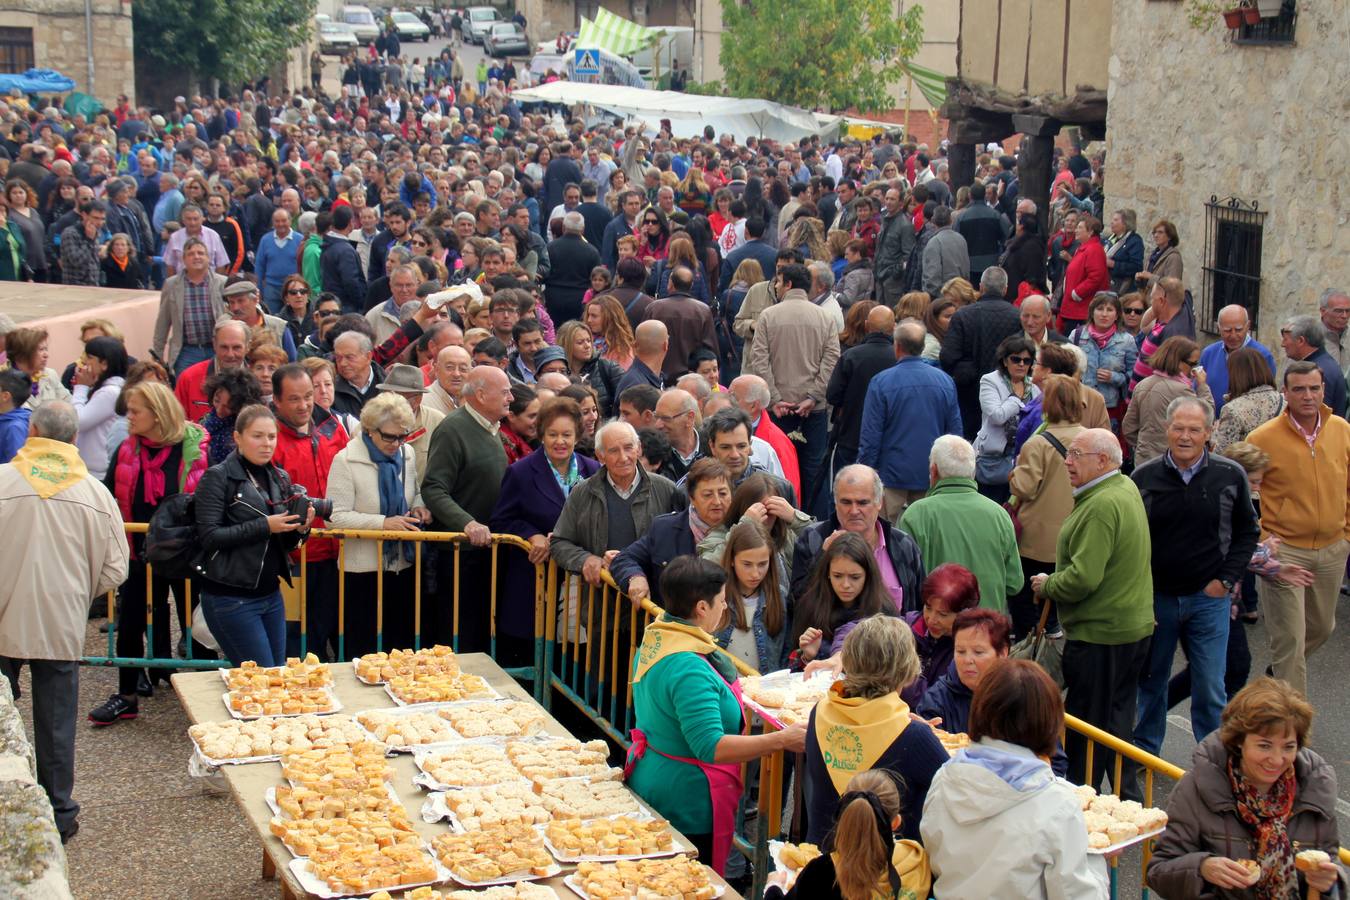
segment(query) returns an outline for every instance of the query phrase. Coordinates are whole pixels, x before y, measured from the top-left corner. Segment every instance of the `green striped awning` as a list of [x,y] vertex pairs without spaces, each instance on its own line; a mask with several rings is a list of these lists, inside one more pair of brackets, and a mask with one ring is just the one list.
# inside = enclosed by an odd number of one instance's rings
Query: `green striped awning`
[[911,77],[915,85],[933,109],[937,109],[943,105],[947,97],[946,81],[948,76],[911,62],[902,62],[902,66],[907,76]]
[[630,55],[650,45],[664,33],[662,29],[645,27],[614,14],[601,7],[593,20],[582,17],[578,37],[573,47],[579,49],[603,49],[620,56]]

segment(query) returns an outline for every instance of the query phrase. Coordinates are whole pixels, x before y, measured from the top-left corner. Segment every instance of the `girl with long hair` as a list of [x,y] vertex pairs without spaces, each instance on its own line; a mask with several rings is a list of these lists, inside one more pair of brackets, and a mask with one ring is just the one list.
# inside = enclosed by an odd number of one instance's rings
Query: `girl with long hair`
[[850,533],[836,536],[822,552],[807,588],[794,611],[793,636],[797,645],[796,662],[801,665],[814,660],[830,657],[840,650],[847,635],[858,622],[878,614],[899,615],[899,611],[885,589],[873,553],[862,538]]
[[591,333],[596,354],[616,364],[624,370],[631,366],[634,358],[634,335],[623,305],[613,294],[605,293],[593,299],[584,309],[583,320]]
[[786,666],[788,653],[787,635],[790,631],[787,592],[788,578],[773,541],[763,525],[754,520],[742,520],[728,532],[720,562],[727,575],[726,594],[727,614],[722,628],[713,634],[718,643],[734,656],[762,672],[778,671]]

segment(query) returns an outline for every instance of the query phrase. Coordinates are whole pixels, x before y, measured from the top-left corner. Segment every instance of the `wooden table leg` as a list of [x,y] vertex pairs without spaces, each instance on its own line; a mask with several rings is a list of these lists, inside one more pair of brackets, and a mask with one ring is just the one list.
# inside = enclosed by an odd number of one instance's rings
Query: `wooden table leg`
[[262,855],[262,877],[268,880],[272,880],[276,878],[276,869],[274,861],[265,850]]

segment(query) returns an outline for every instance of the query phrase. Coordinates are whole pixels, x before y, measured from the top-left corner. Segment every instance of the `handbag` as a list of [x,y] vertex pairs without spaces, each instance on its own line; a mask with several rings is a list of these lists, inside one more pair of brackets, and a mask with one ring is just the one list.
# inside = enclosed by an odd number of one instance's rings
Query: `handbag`
[[975,475],[977,483],[990,486],[1004,485],[1008,483],[1014,462],[1013,456],[1009,453],[1002,454],[979,454],[977,458],[976,471]]
[[1041,666],[1062,691],[1065,687],[1062,665],[1065,637],[1061,634],[1057,637],[1051,637],[1044,633],[1050,610],[1050,601],[1044,598],[1037,597],[1043,607],[1037,625],[1032,633],[1013,646],[1008,653],[1011,658],[1031,660]]

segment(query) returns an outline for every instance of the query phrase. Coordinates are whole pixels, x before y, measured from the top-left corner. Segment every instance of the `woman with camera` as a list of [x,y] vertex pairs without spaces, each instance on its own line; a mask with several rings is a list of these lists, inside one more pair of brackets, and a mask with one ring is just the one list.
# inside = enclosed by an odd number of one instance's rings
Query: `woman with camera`
[[271,464],[277,444],[277,423],[271,410],[255,403],[239,411],[234,427],[235,451],[203,474],[195,495],[195,518],[203,556],[197,562],[202,611],[213,635],[235,667],[250,659],[262,666],[279,666],[285,663],[285,611],[280,589],[280,579],[291,580],[287,554],[305,538],[315,513],[303,491],[294,488],[286,472]]
[[[430,513],[421,500],[415,454],[407,439],[415,420],[411,407],[402,396],[386,391],[367,402],[360,412],[361,431],[333,458],[326,487],[333,508],[329,523],[336,528],[402,531],[418,531],[430,521]],[[345,551],[345,658],[376,651],[376,632],[384,633],[384,649],[411,647],[415,629],[413,602],[415,588],[414,545],[410,542],[388,540],[381,545],[374,540],[348,540]],[[384,622],[377,624],[377,581],[383,568]]]

